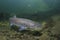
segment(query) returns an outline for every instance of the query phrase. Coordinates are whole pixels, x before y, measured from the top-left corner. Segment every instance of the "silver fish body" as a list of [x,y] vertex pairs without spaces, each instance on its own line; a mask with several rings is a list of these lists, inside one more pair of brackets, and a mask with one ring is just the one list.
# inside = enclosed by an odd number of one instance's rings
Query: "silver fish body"
[[40,23],[27,19],[23,18],[19,18],[13,17],[9,19],[10,23],[10,26],[15,25],[19,26],[21,28],[18,30],[23,30],[29,28],[33,28],[31,29],[36,28],[41,28],[41,24],[38,24]]

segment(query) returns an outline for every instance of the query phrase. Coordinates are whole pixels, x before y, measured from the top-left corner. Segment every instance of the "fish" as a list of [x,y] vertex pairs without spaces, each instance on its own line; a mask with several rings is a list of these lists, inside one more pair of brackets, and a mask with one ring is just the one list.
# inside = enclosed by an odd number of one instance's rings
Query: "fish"
[[10,18],[9,17],[10,26],[14,25],[19,26],[19,30],[23,30],[29,28],[33,29],[36,28],[41,28],[42,25],[40,23],[33,21],[29,19],[21,18],[17,18],[16,15],[14,16]]

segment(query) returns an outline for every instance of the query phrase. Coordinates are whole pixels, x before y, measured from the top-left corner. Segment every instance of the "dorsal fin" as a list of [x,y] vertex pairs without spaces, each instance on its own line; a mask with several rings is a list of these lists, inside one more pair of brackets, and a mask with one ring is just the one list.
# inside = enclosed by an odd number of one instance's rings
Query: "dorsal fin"
[[14,15],[13,18],[16,18],[16,15]]

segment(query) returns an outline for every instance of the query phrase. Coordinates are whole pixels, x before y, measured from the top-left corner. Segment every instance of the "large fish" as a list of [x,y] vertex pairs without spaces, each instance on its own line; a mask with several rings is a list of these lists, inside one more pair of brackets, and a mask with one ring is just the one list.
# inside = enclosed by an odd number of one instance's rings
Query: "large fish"
[[35,28],[38,29],[36,28],[41,28],[41,24],[37,22],[27,19],[23,18],[18,18],[15,16],[13,17],[12,17],[8,20],[10,20],[10,26],[15,25],[19,26],[21,28],[18,30],[23,30],[29,28],[33,28],[31,29]]

